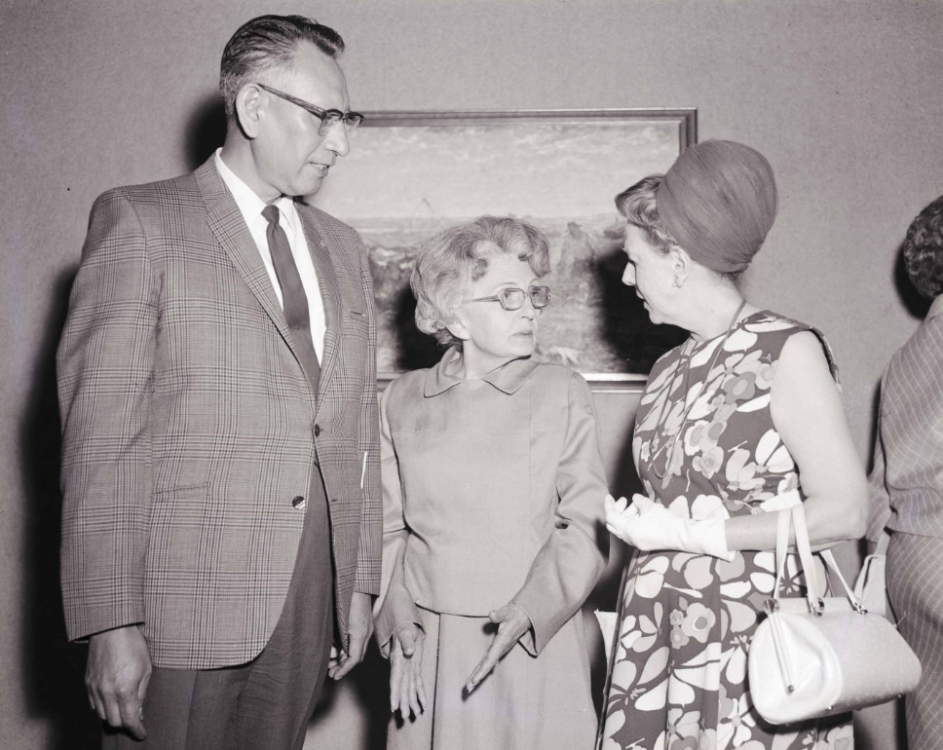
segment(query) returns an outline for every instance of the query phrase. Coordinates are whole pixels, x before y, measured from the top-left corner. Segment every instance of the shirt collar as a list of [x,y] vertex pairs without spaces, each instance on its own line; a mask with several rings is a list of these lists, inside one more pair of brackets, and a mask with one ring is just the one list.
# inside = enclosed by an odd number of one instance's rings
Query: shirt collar
[[[511,395],[521,388],[539,364],[533,357],[513,360],[484,375],[481,379],[507,395]],[[460,355],[460,351],[453,347],[447,351],[439,362],[427,372],[424,387],[424,397],[438,396],[464,380],[446,372]]]
[[[218,148],[215,154],[215,164],[220,175],[233,197],[247,225],[251,227],[257,221],[265,221],[262,212],[267,204],[234,172],[225,163],[221,157],[222,148]],[[285,221],[278,222],[292,234],[296,232],[298,218],[293,199],[287,196],[282,196],[274,201]]]

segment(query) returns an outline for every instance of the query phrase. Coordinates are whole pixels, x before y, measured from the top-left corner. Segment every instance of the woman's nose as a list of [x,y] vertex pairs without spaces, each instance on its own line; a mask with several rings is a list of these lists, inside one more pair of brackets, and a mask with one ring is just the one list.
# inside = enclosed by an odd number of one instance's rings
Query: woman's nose
[[622,283],[627,286],[635,286],[635,272],[634,268],[630,262],[626,267],[623,274],[622,279]]
[[532,301],[528,295],[525,299],[520,311],[521,316],[531,320],[536,318],[538,311],[533,305]]

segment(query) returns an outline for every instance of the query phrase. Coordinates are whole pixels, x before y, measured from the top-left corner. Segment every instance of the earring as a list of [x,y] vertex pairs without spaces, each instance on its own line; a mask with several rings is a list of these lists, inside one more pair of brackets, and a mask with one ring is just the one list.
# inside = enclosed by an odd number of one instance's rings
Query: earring
[[678,277],[676,275],[673,280],[673,287],[676,288],[680,289],[682,285]]

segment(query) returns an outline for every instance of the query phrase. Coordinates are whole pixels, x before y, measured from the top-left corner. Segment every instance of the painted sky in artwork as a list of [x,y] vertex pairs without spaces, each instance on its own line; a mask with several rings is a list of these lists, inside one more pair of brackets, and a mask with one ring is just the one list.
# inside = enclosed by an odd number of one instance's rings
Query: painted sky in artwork
[[521,119],[495,124],[481,124],[363,127],[351,136],[351,154],[337,161],[314,203],[342,220],[410,218],[461,218],[487,214],[510,214],[522,217],[576,217],[615,213],[612,197],[646,174],[666,171],[678,154],[679,123],[658,120],[561,122]]

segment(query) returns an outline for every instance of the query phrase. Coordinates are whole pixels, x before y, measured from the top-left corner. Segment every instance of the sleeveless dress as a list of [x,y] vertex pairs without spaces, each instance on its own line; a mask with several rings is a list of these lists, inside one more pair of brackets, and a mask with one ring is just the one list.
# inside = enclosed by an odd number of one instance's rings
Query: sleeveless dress
[[[640,553],[626,575],[610,683],[604,709],[603,750],[723,750],[730,748],[789,750],[853,750],[850,714],[783,728],[766,724],[753,708],[747,682],[747,658],[750,642],[774,583],[774,551],[737,553],[731,563],[709,556],[672,551]],[[667,353],[655,364],[639,405],[633,442],[639,473],[647,495],[678,513],[697,519],[720,514],[726,517],[775,511],[780,505],[774,497],[800,489],[796,465],[774,427],[770,413],[770,388],[781,350],[790,335],[811,329],[822,341],[836,384],[838,379],[830,351],[820,332],[764,310],[743,318],[729,333],[703,342],[689,341]],[[794,592],[802,581],[791,559],[785,581]]]

